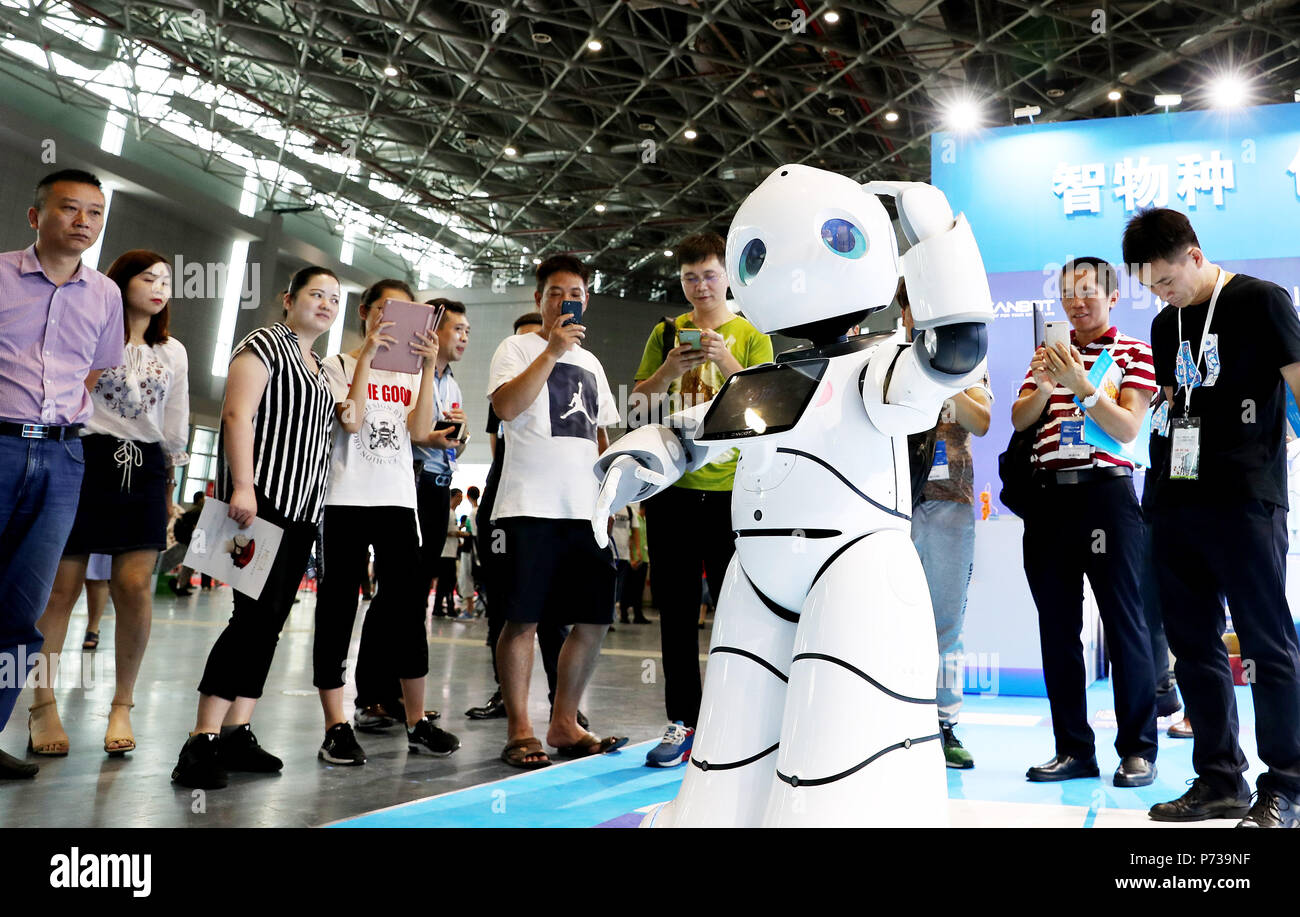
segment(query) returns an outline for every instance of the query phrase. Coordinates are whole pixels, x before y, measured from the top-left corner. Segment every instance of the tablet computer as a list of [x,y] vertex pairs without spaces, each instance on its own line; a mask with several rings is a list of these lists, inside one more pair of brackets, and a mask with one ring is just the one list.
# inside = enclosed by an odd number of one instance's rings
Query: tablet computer
[[418,342],[417,333],[436,329],[442,310],[426,304],[388,298],[382,302],[383,313],[382,321],[395,323],[386,329],[385,333],[395,339],[396,343],[380,349],[372,359],[370,366],[374,369],[419,374],[422,368],[422,357],[410,351],[410,344]]

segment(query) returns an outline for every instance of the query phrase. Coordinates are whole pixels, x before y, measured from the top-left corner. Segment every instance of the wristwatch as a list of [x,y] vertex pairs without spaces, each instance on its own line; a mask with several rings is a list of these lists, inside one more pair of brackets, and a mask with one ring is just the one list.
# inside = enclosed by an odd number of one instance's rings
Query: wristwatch
[[1085,410],[1089,410],[1093,408],[1101,398],[1102,392],[1101,388],[1096,388],[1092,394],[1082,400],[1082,405]]

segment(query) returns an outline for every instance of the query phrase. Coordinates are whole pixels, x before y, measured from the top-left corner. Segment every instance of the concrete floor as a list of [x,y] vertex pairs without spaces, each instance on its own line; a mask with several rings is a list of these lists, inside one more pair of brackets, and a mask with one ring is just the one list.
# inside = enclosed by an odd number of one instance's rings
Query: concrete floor
[[[459,736],[463,746],[447,759],[408,754],[402,730],[358,736],[369,760],[363,767],[333,767],[315,758],[323,737],[323,719],[311,677],[313,594],[305,591],[283,631],[272,670],[252,723],[261,744],[286,762],[280,775],[233,774],[227,789],[204,792],[175,787],[169,777],[195,716],[197,682],[209,650],[230,613],[229,587],[184,598],[156,598],[153,629],[137,688],[132,719],[138,749],[122,758],[108,758],[101,749],[113,687],[114,620],[111,605],[103,620],[99,650],[82,655],[79,647],[86,623],[84,599],[75,607],[68,633],[68,650],[56,694],[72,752],[65,758],[28,756],[41,765],[41,773],[31,781],[0,781],[0,827],[297,827],[317,825],[521,773],[498,760],[505,738],[505,720],[472,721],[463,710],[484,703],[495,689],[485,638],[487,622],[435,620],[430,629],[430,667],[426,707],[442,711],[440,725]],[[608,636],[583,708],[598,735],[629,735],[634,744],[658,737],[664,728],[663,689],[659,671],[659,627],[621,624]],[[21,758],[27,745],[27,691],[0,739],[0,748]],[[531,708],[539,735],[544,736],[547,708],[545,677],[536,659]],[[358,614],[348,667],[354,659],[363,615]],[[700,631],[702,652],[707,650],[708,630]],[[354,691],[348,684],[348,711]]]

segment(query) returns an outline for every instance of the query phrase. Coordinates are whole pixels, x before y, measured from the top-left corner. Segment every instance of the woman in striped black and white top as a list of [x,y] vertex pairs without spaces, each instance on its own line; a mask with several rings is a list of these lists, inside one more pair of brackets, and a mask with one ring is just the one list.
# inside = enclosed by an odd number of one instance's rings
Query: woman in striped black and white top
[[229,504],[229,516],[245,528],[258,516],[283,528],[284,536],[259,599],[235,592],[233,617],[210,652],[199,688],[200,696],[196,728],[182,749],[171,779],[184,786],[205,789],[225,787],[227,770],[275,772],[283,762],[260,748],[250,728],[251,713],[264,687],[280,632],[290,611],[315,538],[325,494],[335,400],[311,343],[332,325],[339,310],[340,286],[337,277],[325,267],[306,267],[294,275],[284,298],[285,319],[249,334],[237,347],[230,362],[222,421],[216,496]]

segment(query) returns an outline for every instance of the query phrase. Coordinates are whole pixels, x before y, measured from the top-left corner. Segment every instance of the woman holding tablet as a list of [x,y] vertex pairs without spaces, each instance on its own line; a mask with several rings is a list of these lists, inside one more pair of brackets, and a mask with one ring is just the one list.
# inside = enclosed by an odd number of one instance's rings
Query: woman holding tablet
[[[432,329],[433,310],[426,306],[430,320],[414,326],[426,328],[401,341],[391,335],[400,324],[385,319],[386,303],[413,302],[412,290],[399,280],[382,280],[364,293],[359,309],[365,340],[359,349],[327,358],[324,370],[335,400],[335,428],[324,517],[323,572],[317,598],[314,652],[314,684],[319,690],[325,721],[325,739],[317,757],[331,765],[363,765],[367,760],[344,713],[344,667],[370,546],[374,545],[377,592],[366,614],[366,653],[379,648],[400,680],[409,749],[446,757],[459,747],[459,739],[433,725],[433,716],[423,713],[429,653],[424,626],[425,597],[420,593],[420,537],[416,517],[416,489],[412,469],[411,437],[436,439],[439,448],[455,448],[444,434],[431,434],[435,409],[434,368],[439,341]],[[418,355],[418,374],[377,369],[371,363],[385,349]],[[373,640],[376,629],[384,638],[377,648]]]
[[235,349],[230,362],[222,414],[216,497],[229,504],[229,516],[245,528],[258,516],[283,528],[283,537],[258,600],[235,591],[233,615],[210,652],[202,679],[196,726],[181,751],[171,780],[192,789],[224,788],[228,771],[276,772],[283,766],[280,759],[260,748],[250,726],[251,714],[263,690],[281,630],[290,612],[314,542],[325,494],[335,400],[311,344],[334,323],[340,303],[340,284],[334,272],[312,265],[295,273],[283,298],[284,320],[250,333]]

